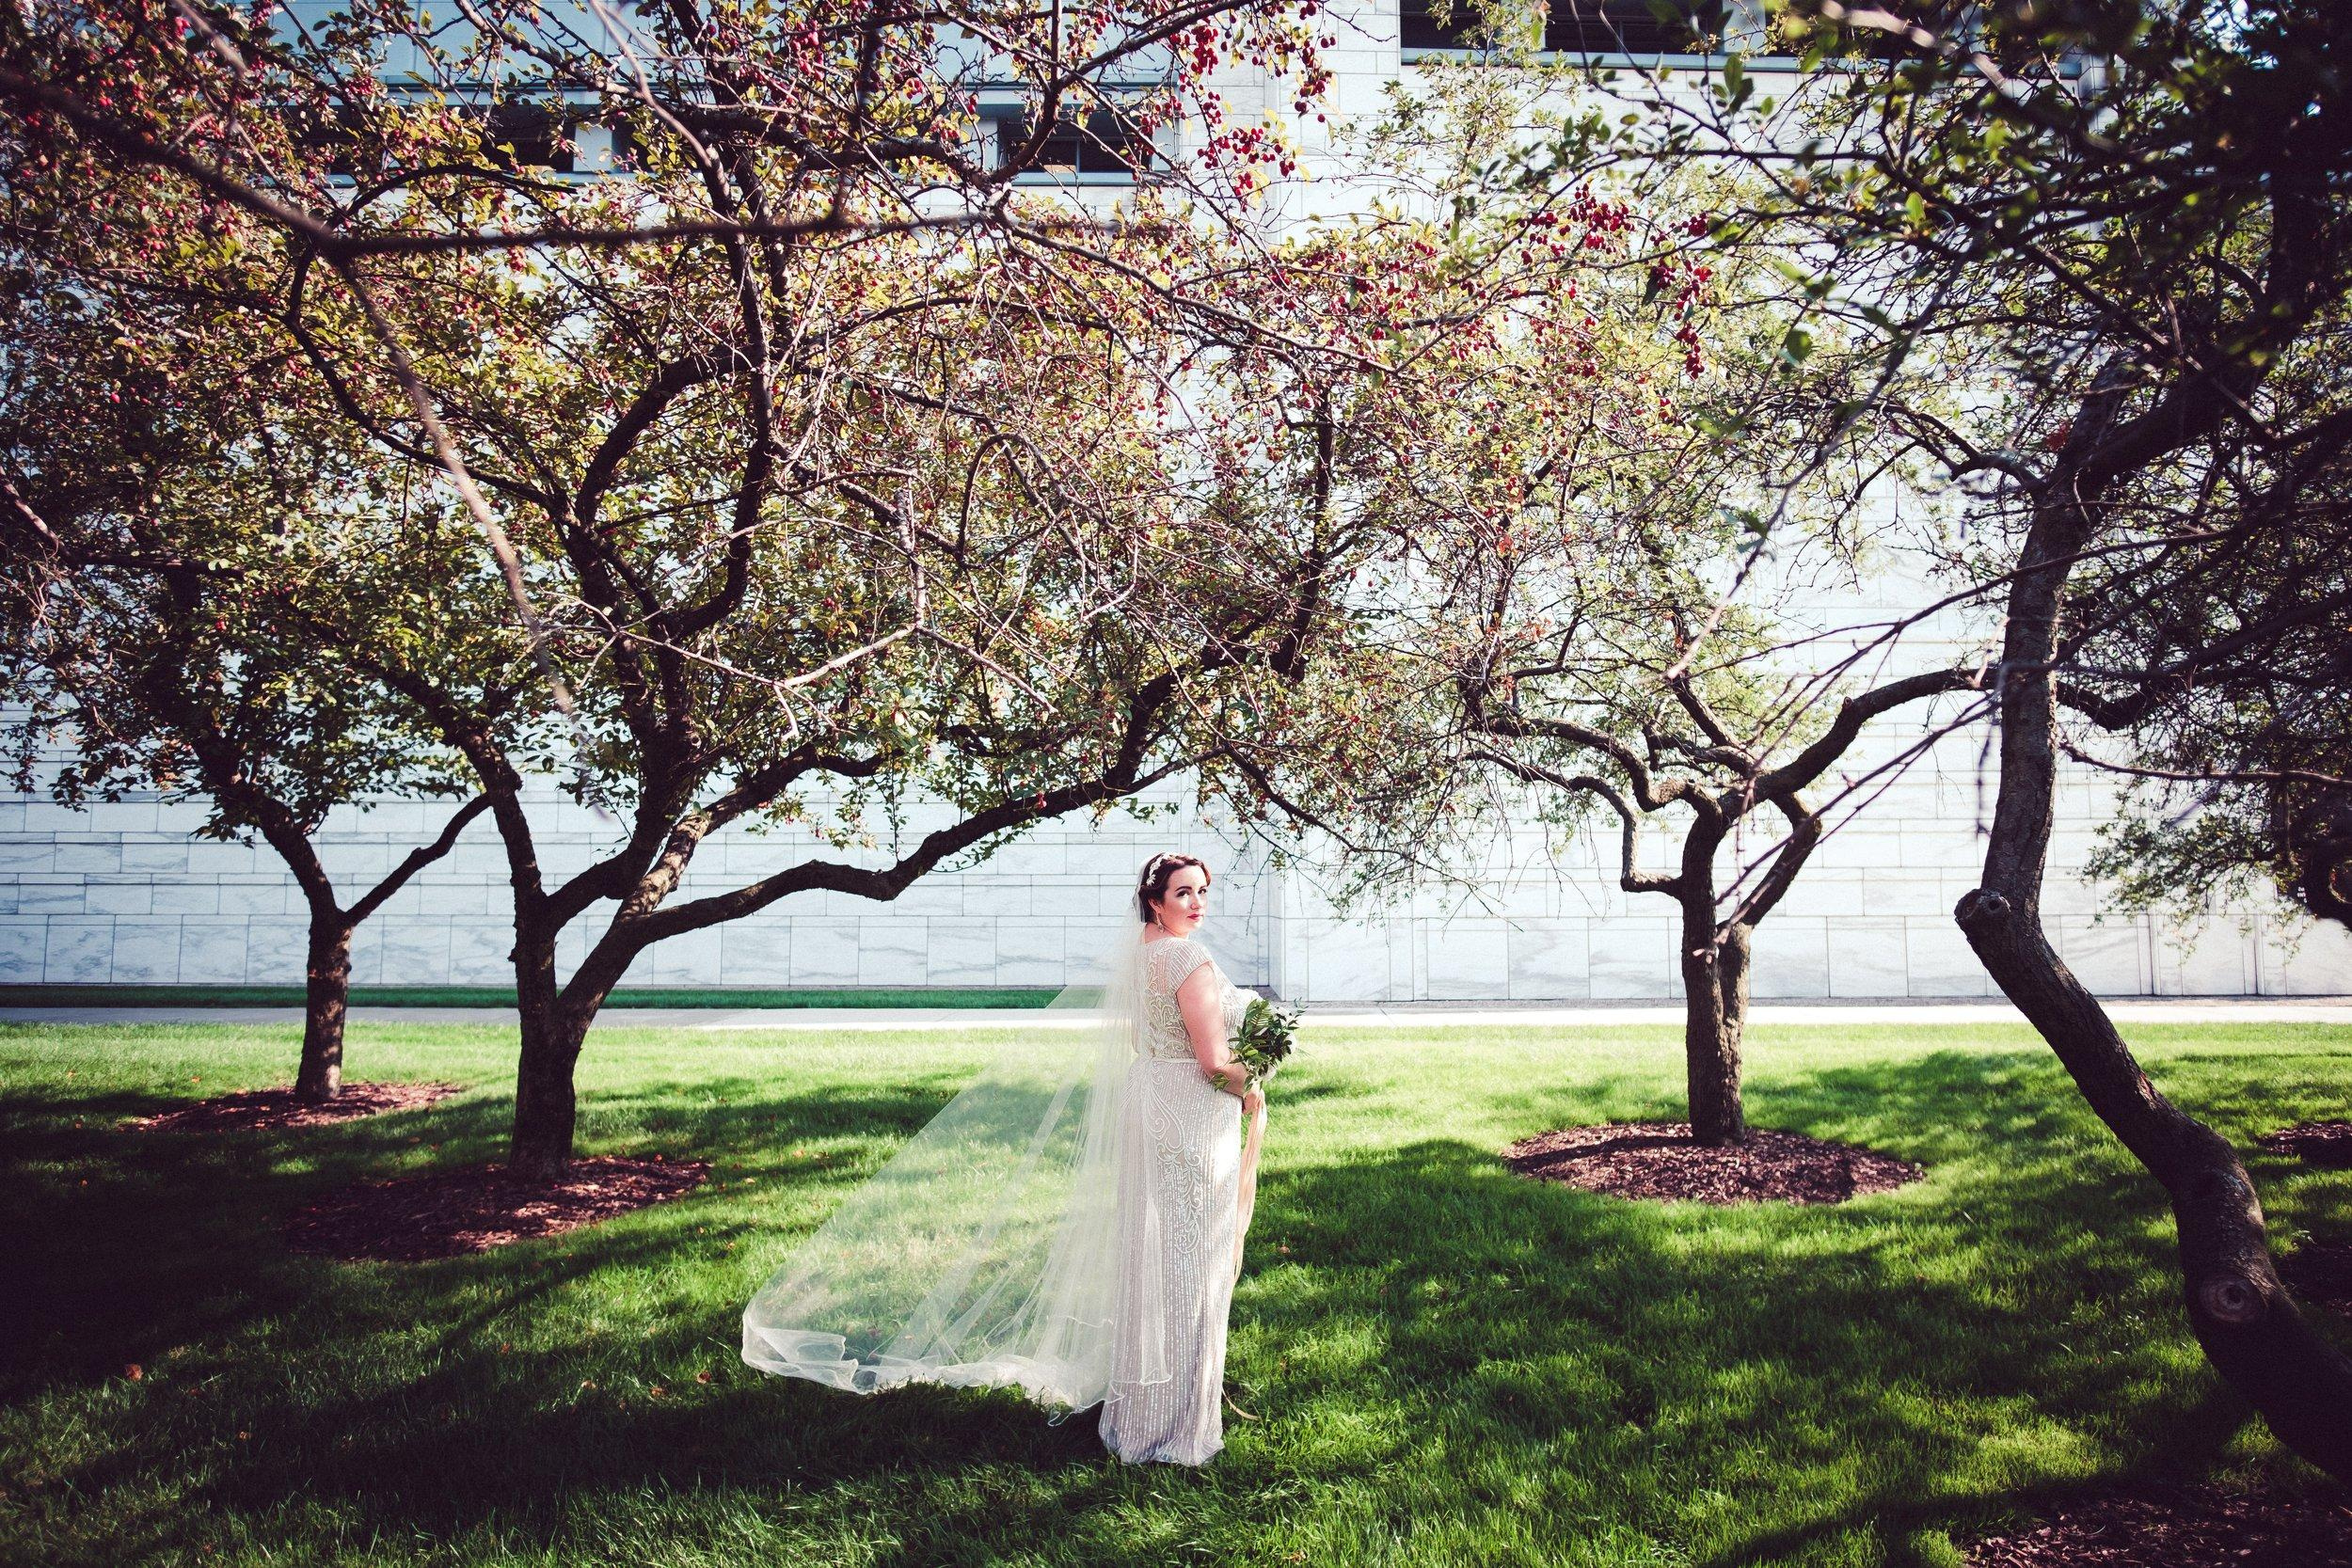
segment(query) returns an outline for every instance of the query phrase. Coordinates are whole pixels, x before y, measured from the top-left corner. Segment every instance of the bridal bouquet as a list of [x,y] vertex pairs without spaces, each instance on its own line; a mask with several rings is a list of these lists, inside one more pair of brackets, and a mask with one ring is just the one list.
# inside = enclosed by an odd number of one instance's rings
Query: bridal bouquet
[[1298,1013],[1279,1008],[1261,996],[1251,998],[1232,1045],[1232,1055],[1248,1069],[1248,1087],[1260,1087],[1291,1056]]

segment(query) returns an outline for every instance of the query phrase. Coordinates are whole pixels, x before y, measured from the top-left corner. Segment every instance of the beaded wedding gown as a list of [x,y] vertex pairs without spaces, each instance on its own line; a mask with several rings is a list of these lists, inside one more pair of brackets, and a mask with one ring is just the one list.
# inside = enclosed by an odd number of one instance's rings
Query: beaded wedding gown
[[[1238,1272],[1243,1223],[1243,1122],[1239,1100],[1209,1080],[1196,1057],[1174,993],[1196,970],[1216,961],[1199,942],[1168,936],[1144,945],[1138,1059],[1127,1077],[1119,1177],[1120,1271],[1116,1334],[1123,1343],[1154,1321],[1161,1326],[1168,1376],[1165,1380],[1113,1386],[1099,1424],[1105,1446],[1123,1460],[1202,1465],[1223,1447],[1221,1403],[1230,1305]],[[1216,970],[1226,1039],[1239,1028],[1249,999]],[[1133,1312],[1130,1303],[1163,1303],[1157,1313]]]
[[[1263,1110],[1244,1129],[1240,1100],[1213,1084],[1195,1057],[1174,994],[1188,975],[1214,959],[1191,939],[1147,940],[1140,925],[1123,934],[1092,982],[1067,988],[1038,1029],[1009,1044],[779,1261],[744,1308],[742,1356],[751,1367],[862,1396],[918,1382],[970,1387],[1014,1386],[1061,1421],[1100,1402],[1099,1432],[1121,1459],[1200,1465],[1219,1450],[1228,1314],[1252,1206]],[[1229,1041],[1250,999],[1215,971]]]

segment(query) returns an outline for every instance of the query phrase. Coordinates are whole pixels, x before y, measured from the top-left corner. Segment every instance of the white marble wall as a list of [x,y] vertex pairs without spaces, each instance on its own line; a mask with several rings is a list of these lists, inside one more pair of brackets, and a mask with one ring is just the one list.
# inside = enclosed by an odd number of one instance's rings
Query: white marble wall
[[[891,905],[820,893],[651,949],[628,976],[629,985],[700,988],[1025,987],[1058,985],[1120,929],[1136,866],[1155,849],[1187,847],[1218,868],[1211,940],[1238,979],[1313,1001],[1659,999],[1678,995],[1671,902],[1614,887],[1614,839],[1585,832],[1557,842],[1524,826],[1449,886],[1338,917],[1307,871],[1268,869],[1250,847],[1202,823],[1140,823],[1114,816],[1102,829],[1051,824],[974,869],[931,876]],[[198,807],[140,800],[72,813],[35,798],[0,800],[0,983],[298,985],[303,960],[303,901],[269,849],[192,839]],[[1756,994],[1785,998],[1982,996],[1989,990],[1949,912],[1973,879],[1983,804],[1969,744],[1953,744],[1829,837],[1756,942]],[[2339,931],[2221,911],[2187,933],[2160,919],[2100,917],[2097,893],[2076,872],[2109,798],[2103,783],[2077,776],[2064,790],[2046,910],[2065,958],[2096,990],[2112,995],[2352,993],[2352,941]],[[509,981],[504,861],[486,819],[361,929],[354,974],[360,985],[501,986]],[[337,815],[324,837],[329,864],[350,889],[381,874],[433,829],[442,808],[398,802]],[[736,885],[812,852],[804,838],[723,834],[697,863],[685,896]],[[549,865],[582,865],[612,831],[552,796],[533,805]],[[1645,864],[1671,863],[1664,834],[1645,835]],[[567,964],[585,948],[585,919],[564,947]]]
[[[1500,999],[1611,1001],[1679,997],[1676,905],[1660,894],[1625,894],[1615,887],[1615,835],[1552,844],[1529,828],[1481,869],[1475,894],[1424,894],[1387,911],[1337,920],[1292,873],[1271,967],[1285,993],[1319,1000]],[[1952,907],[1973,885],[1982,848],[1974,778],[1930,772],[1895,786],[1822,844],[1785,899],[1757,929],[1754,947],[1753,993],[1780,999],[1984,997],[1994,991],[1952,919]],[[2213,910],[2199,923],[2103,913],[2098,891],[2078,871],[2111,797],[2102,782],[2077,775],[2064,788],[2044,915],[2066,961],[2096,991],[2109,996],[2352,994],[2352,935],[2259,908]],[[1643,864],[1669,869],[1677,848],[1664,833],[1644,833]]]
[[[1059,986],[1067,970],[1102,951],[1120,927],[1136,864],[1159,848],[1187,847],[1220,866],[1237,865],[1218,885],[1221,944],[1238,979],[1262,981],[1270,925],[1265,884],[1226,841],[1200,825],[1173,828],[1111,817],[1101,832],[1052,827],[1001,850],[977,869],[930,877],[888,905],[826,892],[802,895],[754,916],[666,942],[642,957],[626,982],[643,986],[761,988]],[[203,815],[199,805],[146,800],[70,812],[36,798],[0,798],[0,984],[300,984],[306,927],[304,899],[271,849],[191,838]],[[511,916],[504,859],[493,825],[479,818],[449,857],[420,874],[358,931],[353,974],[358,985],[496,986],[510,983]],[[324,858],[347,896],[355,896],[437,829],[448,807],[390,802],[335,814],[321,835]],[[678,896],[723,891],[812,856],[840,858],[801,833],[726,833],[705,848]],[[612,828],[550,792],[531,806],[544,863],[553,876],[580,868],[616,838]],[[612,906],[604,903],[576,922],[561,950],[564,964],[576,963]]]

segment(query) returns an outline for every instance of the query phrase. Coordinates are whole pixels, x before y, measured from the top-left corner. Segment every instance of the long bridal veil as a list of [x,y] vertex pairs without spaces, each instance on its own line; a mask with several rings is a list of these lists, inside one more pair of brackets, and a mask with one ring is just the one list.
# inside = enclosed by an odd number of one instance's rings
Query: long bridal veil
[[[1050,1006],[1067,1018],[1006,1049],[791,1253],[745,1307],[741,1355],[754,1368],[865,1394],[919,1381],[958,1386],[1016,1385],[1040,1404],[1062,1407],[1054,1418],[1168,1377],[1165,1303],[1157,1297],[1158,1271],[1120,1268],[1122,1104],[1138,1037],[1143,927],[1138,923],[1104,958],[1090,982],[1067,987]],[[1136,1300],[1118,1301],[1122,1275]]]

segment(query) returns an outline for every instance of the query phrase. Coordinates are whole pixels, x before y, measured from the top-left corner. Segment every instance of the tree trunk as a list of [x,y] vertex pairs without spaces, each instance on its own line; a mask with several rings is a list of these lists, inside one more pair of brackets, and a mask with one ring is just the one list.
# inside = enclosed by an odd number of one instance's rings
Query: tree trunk
[[2039,508],[2011,586],[2001,668],[1999,782],[1981,886],[1961,898],[1954,916],[1989,974],[2049,1044],[2095,1114],[2164,1187],[2175,1216],[2183,1294],[2192,1327],[2212,1366],[2254,1405],[2281,1442],[2344,1481],[2352,1480],[2352,1361],[2314,1332],[2280,1279],[2267,1249],[2264,1216],[2250,1180],[2228,1142],[2158,1093],[2099,1004],[2058,958],[2042,929],[2038,911],[2052,824],[2057,752],[2055,658],[2067,577],[2092,528],[2071,486],[2052,485],[2058,497]]
[[1681,970],[1686,994],[1686,1069],[1689,1114],[1695,1142],[1706,1148],[1734,1147],[1744,1142],[1747,1131],[1742,1108],[1740,1040],[1747,993],[1747,931],[1739,927],[1736,939],[1718,940],[1711,886],[1682,896]]
[[526,1014],[523,1022],[509,1166],[516,1174],[532,1180],[551,1180],[563,1176],[571,1160],[576,1121],[576,1097],[573,1077],[586,1030],[561,1016],[535,1018]]
[[306,1006],[305,1026],[294,1092],[297,1101],[315,1103],[328,1101],[340,1094],[349,988],[352,926],[338,912],[313,911],[310,921],[306,969]]
[[553,934],[517,938],[516,952],[520,1037],[515,1112],[508,1165],[513,1172],[532,1180],[550,1180],[563,1175],[572,1156],[577,1110],[574,1073],[593,1009],[583,1012],[566,1006],[556,983]]
[[1979,889],[1963,899],[1957,918],[1987,970],[2058,1055],[2093,1109],[2166,1189],[2175,1216],[2184,1302],[2199,1342],[2215,1369],[2254,1405],[2281,1442],[2340,1480],[2352,1481],[2352,1363],[2316,1333],[2280,1279],[2266,1245],[2264,1215],[2250,1179],[2230,1145],[2207,1126],[2170,1104],[2147,1078],[2099,1004],[2059,960],[2038,927],[1999,894]]

